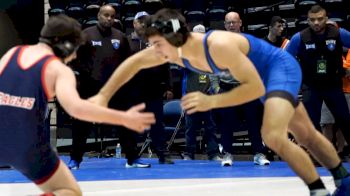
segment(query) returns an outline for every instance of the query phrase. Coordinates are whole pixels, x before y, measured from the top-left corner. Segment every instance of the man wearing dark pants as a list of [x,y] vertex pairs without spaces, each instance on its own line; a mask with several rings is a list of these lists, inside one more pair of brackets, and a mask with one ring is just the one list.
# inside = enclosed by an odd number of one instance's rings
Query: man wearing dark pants
[[[156,119],[156,123],[152,125],[149,131],[149,136],[151,139],[151,144],[155,151],[159,159],[159,164],[172,164],[174,163],[171,159],[167,149],[165,148],[167,147],[166,140],[167,138],[163,123],[163,99],[171,99],[172,95],[170,81],[170,73],[169,66],[164,65],[159,67],[154,68],[145,70],[142,70],[129,82],[132,86],[134,93],[133,97],[133,101],[130,101],[131,104],[145,102],[146,104],[146,111],[152,111],[155,115]],[[128,39],[132,54],[137,52],[147,47],[147,43],[139,36],[140,32],[138,31],[142,30],[144,20],[148,17],[148,12],[142,11],[136,14],[133,22],[134,28],[134,32],[132,32]],[[132,133],[129,130],[128,133]]]
[[[233,140],[233,131],[239,130],[240,118],[242,115],[246,121],[248,132],[249,138],[251,142],[253,148],[254,158],[253,157],[254,164],[261,165],[269,165],[270,161],[266,159],[265,154],[267,151],[263,144],[260,131],[262,122],[262,116],[263,106],[260,100],[255,100],[239,106],[217,109],[216,112],[218,118],[217,125],[222,135],[221,139],[223,147],[225,154],[222,162],[222,166],[231,166],[233,158],[233,146],[232,148]],[[238,13],[234,12],[228,12],[225,17],[225,27],[227,31],[235,32],[240,34],[240,27],[242,26],[242,22]],[[226,78],[220,78],[219,84],[220,88],[219,92],[221,93],[229,91],[240,83],[232,77],[228,77]]]
[[350,143],[350,115],[346,100],[342,88],[342,78],[345,74],[342,59],[343,45],[350,48],[350,33],[342,28],[338,28],[331,24],[327,24],[328,17],[325,9],[318,5],[316,5],[309,10],[308,15],[309,27],[294,35],[286,49],[290,53],[299,58],[303,74],[303,100],[308,113],[315,127],[320,130],[320,125],[321,109],[323,100],[328,107],[334,117],[335,121],[341,130],[347,142]]
[[[114,20],[116,14],[114,8],[108,5],[105,5],[100,8],[98,15],[98,24],[83,30],[87,37],[86,45],[80,48],[78,52],[78,57],[77,61],[72,63],[72,66],[78,74],[78,89],[81,97],[87,98],[98,92],[98,89],[105,83],[117,66],[131,54],[129,44],[125,35],[118,30],[112,27]],[[86,139],[94,125],[90,123],[74,120],[73,123],[73,143],[71,153],[71,159],[68,165],[70,169],[78,169],[82,161],[83,155],[86,149]],[[120,127],[118,131],[123,149],[127,159],[127,165],[130,165],[141,168],[150,167],[150,164],[141,163],[137,152],[135,153],[136,144],[135,133],[130,132],[126,127]],[[123,89],[114,96],[111,101],[109,106],[112,108],[117,108],[121,110],[125,110],[131,106],[132,90],[131,91],[127,84]],[[105,131],[110,131],[112,126],[99,125],[95,125],[101,127],[101,135]]]

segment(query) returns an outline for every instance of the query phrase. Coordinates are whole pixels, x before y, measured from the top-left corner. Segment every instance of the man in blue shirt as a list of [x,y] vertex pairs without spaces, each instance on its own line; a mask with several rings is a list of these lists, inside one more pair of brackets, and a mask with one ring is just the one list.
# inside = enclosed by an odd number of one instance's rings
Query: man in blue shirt
[[345,74],[342,60],[343,46],[350,47],[350,32],[344,29],[331,24],[327,24],[328,17],[325,9],[318,5],[316,5],[309,10],[308,15],[309,27],[295,34],[291,39],[289,44],[286,49],[290,53],[294,56],[298,57],[303,71],[303,101],[310,117],[315,127],[320,131],[320,125],[321,111],[323,100],[334,116],[336,122],[343,133],[347,142],[350,143],[350,115],[346,100],[342,88],[342,78]]

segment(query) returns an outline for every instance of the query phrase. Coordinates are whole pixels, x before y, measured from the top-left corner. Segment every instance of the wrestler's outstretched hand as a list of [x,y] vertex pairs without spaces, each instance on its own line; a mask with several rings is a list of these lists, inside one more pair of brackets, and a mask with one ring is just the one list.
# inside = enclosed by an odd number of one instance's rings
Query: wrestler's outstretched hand
[[142,112],[145,108],[146,107],[144,103],[142,103],[132,107],[128,110],[126,112],[125,122],[122,124],[126,127],[139,133],[143,133],[145,131],[143,130],[149,129],[151,125],[155,123],[155,117],[153,113],[149,112]]

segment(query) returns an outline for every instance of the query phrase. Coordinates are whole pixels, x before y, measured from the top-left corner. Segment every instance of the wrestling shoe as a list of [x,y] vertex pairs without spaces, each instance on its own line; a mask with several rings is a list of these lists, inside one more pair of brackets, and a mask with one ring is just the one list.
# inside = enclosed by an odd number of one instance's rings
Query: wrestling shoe
[[133,161],[132,164],[129,164],[128,161],[125,165],[126,168],[150,168],[151,166],[151,164],[141,162],[141,160],[139,159],[137,159]]
[[333,194],[333,196],[350,196],[350,176],[347,177],[339,180],[336,180],[336,186],[337,188]]
[[316,190],[311,190],[310,192],[310,196],[331,196],[328,190],[324,189],[314,189]]
[[72,159],[71,159],[68,164],[68,168],[71,170],[75,170],[79,169],[80,163],[79,163],[76,161]]

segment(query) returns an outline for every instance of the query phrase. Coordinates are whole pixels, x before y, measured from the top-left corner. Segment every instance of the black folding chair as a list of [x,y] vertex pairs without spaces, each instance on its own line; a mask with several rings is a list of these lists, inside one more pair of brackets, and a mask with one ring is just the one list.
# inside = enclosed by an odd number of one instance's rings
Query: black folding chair
[[[174,142],[176,136],[178,132],[181,127],[181,123],[183,119],[184,115],[184,111],[183,113],[180,103],[180,100],[171,100],[163,105],[164,121],[164,128],[166,133],[170,133],[169,136],[171,133],[171,137],[168,143],[167,150],[169,150],[171,146]],[[149,154],[152,155],[152,152],[150,148],[150,142],[151,144],[152,140],[150,137],[150,133],[147,133],[147,135],[146,139],[143,144],[139,153],[140,156],[148,147]]]
[[165,103],[163,107],[164,117],[165,131],[167,132],[171,132],[172,134],[170,139],[168,143],[167,150],[169,150],[173,143],[178,132],[181,128],[182,123],[184,116],[184,112],[181,107],[181,103],[180,100],[172,100],[166,103]]

